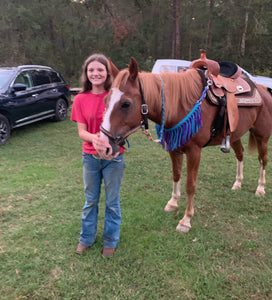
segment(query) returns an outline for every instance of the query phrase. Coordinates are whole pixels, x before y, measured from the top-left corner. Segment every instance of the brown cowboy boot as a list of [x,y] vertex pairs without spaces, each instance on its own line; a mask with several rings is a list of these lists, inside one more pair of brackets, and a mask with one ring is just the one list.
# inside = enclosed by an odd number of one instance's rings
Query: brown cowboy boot
[[103,248],[102,252],[102,256],[106,258],[112,257],[114,254],[116,248]]
[[87,249],[88,251],[89,247],[81,243],[79,243],[75,252],[78,254],[83,254]]

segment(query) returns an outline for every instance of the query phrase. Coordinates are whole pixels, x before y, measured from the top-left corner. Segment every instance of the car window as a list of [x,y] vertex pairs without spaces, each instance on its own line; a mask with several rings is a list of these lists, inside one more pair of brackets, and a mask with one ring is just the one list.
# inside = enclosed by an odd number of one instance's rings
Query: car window
[[5,70],[1,70],[0,73],[0,89],[2,89],[11,79],[13,71]]
[[50,82],[50,79],[47,71],[45,70],[35,70],[31,71],[31,74],[34,86],[38,86],[51,83]]
[[51,82],[55,83],[63,81],[61,79],[56,72],[52,71],[50,71],[49,74],[51,81]]
[[177,67],[173,65],[162,65],[160,68],[160,72],[177,72]]
[[177,68],[179,73],[180,72],[184,72],[188,70],[189,68],[185,66],[179,66]]
[[18,83],[25,84],[27,87],[28,88],[33,86],[32,83],[30,75],[27,71],[24,71],[20,73],[16,78],[14,82],[14,84]]

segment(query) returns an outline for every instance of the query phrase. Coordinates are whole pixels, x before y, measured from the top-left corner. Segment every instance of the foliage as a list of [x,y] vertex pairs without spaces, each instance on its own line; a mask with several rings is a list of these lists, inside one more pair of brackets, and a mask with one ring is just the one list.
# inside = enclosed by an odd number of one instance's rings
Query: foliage
[[[171,196],[172,181],[170,161],[166,152],[158,145],[148,140],[139,132],[130,137],[131,148],[125,152],[126,169],[121,191],[122,221],[120,242],[114,258],[104,260],[101,255],[104,206],[105,196],[103,192],[101,199],[97,242],[85,255],[79,256],[74,253],[79,236],[81,212],[84,202],[81,157],[81,142],[77,135],[76,124],[68,120],[60,123],[45,121],[14,130],[8,143],[1,147],[0,175],[1,187],[0,202],[0,260],[0,287],[1,299],[141,299],[255,299],[271,299],[272,269],[271,207],[272,181],[271,161],[267,169],[266,197],[256,198],[254,194],[259,174],[257,154],[250,156],[245,152],[244,182],[242,191],[230,191],[235,178],[236,163],[233,154],[222,154],[218,147],[208,147],[203,150],[195,202],[195,214],[190,232],[184,235],[177,233],[175,228],[185,209],[185,195],[183,194],[179,211],[167,215],[162,209]],[[151,124],[152,136],[156,132]],[[183,192],[185,179],[183,177],[182,186]]]
[[[36,0],[17,1],[13,0],[1,0],[0,23],[0,65],[37,64],[45,64],[58,69],[71,84],[77,85],[81,70],[81,66],[86,57],[95,52],[102,52],[109,56],[120,69],[126,67],[131,56],[135,57],[143,70],[150,71],[150,57],[153,61],[158,58],[171,58],[173,33],[172,0],[139,0],[135,1],[119,0],[114,1],[106,0],[50,0],[46,1]],[[209,4],[211,0],[181,1],[180,10],[180,53],[174,58],[191,60],[199,57],[199,48],[207,49],[208,26],[212,16],[213,21],[212,34],[212,46],[208,53],[208,57],[219,60],[232,60],[251,72],[271,76],[271,61],[267,55],[271,50],[272,42],[272,2],[268,0],[257,0],[229,1],[214,0],[214,8],[211,16]],[[246,11],[249,16],[246,37],[245,55],[241,55],[241,43],[245,25]]]

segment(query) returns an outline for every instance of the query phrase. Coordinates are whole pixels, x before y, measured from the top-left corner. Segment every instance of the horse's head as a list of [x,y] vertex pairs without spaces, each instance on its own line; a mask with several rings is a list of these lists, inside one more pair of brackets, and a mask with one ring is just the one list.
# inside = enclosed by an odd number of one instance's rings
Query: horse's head
[[119,146],[124,144],[127,137],[136,130],[141,127],[142,114],[141,113],[141,107],[142,99],[138,76],[138,66],[135,59],[131,58],[128,69],[120,71],[110,62],[113,76],[115,77],[111,90],[105,99],[106,106],[107,108],[101,128],[101,135],[107,136],[112,147],[112,156],[119,150]]

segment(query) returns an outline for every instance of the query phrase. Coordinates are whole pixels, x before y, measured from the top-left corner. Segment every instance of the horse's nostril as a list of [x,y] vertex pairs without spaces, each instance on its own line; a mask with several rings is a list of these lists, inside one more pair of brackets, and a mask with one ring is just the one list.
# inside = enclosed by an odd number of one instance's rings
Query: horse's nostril
[[110,150],[109,146],[106,150],[106,155],[108,155]]

